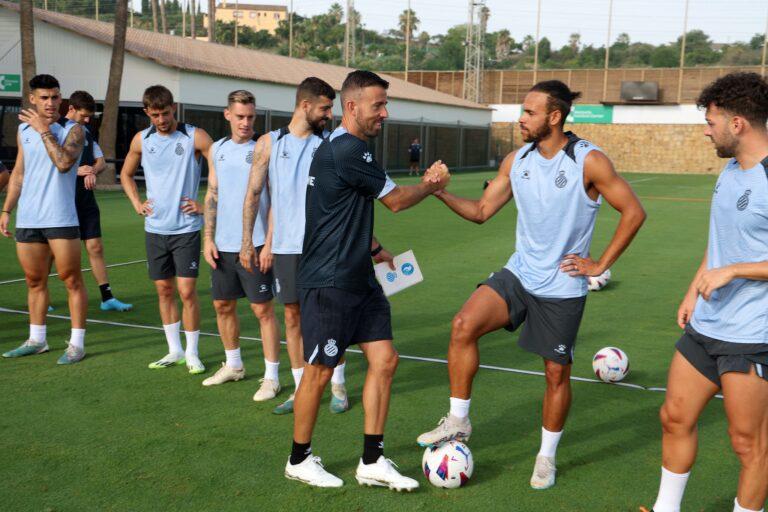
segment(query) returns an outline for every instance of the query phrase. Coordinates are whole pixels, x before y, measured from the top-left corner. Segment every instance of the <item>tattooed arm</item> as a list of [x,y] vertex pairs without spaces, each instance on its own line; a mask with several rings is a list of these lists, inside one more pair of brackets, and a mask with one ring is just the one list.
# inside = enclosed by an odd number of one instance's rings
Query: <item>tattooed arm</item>
[[19,119],[23,122],[27,123],[40,134],[48,154],[55,167],[62,173],[68,173],[77,162],[82,152],[85,139],[85,133],[83,127],[78,124],[72,127],[63,144],[60,145],[56,137],[50,130],[50,123],[39,115],[36,111],[30,110],[22,110]]
[[255,251],[252,240],[254,227],[258,212],[261,192],[267,179],[271,149],[271,139],[268,133],[259,138],[255,145],[253,159],[243,209],[243,235],[240,256],[241,265],[247,270],[251,271],[254,266],[254,259]]
[[18,151],[16,160],[13,171],[11,174],[6,197],[0,216],[0,234],[6,237],[11,237],[11,232],[7,230],[10,219],[10,213],[16,206],[21,193],[24,173],[23,154],[23,149],[19,135],[17,135],[17,145]]
[[203,250],[204,258],[213,269],[217,268],[216,260],[220,257],[215,242],[215,238],[217,219],[218,193],[218,183],[215,169],[214,158],[214,148],[211,146],[207,153],[208,167],[209,171],[207,189],[204,201],[204,246]]

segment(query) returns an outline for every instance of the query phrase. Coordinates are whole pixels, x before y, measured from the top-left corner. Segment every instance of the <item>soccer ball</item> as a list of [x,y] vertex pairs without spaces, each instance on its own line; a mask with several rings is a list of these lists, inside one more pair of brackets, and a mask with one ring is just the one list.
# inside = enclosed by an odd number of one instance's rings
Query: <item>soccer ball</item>
[[611,271],[612,270],[608,269],[599,276],[588,276],[588,291],[598,291],[604,288],[611,279]]
[[463,443],[456,441],[450,441],[439,446],[426,448],[422,460],[422,467],[425,475],[429,482],[437,487],[448,488],[457,488],[465,485],[473,473],[473,459],[470,449]]
[[627,355],[620,349],[613,347],[605,347],[598,351],[594,356],[592,365],[596,376],[603,381],[609,383],[618,382],[624,379],[629,372],[629,361]]

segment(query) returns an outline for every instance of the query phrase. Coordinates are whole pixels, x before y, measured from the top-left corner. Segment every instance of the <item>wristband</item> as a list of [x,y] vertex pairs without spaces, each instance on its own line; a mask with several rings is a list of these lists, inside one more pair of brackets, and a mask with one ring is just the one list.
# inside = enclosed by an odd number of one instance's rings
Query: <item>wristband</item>
[[380,243],[376,248],[370,251],[371,258],[376,256],[381,252],[382,252],[384,248],[383,247]]
[[2,210],[2,213],[6,213],[10,215],[11,213],[11,211],[6,210]]

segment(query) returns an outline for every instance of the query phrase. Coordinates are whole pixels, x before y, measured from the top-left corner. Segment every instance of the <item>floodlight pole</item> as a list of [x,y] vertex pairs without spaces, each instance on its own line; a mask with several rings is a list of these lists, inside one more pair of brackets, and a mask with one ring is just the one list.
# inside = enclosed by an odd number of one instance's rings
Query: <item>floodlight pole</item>
[[182,20],[182,38],[186,38],[186,10],[187,10],[183,0],[182,0],[181,4]]
[[764,40],[762,52],[761,69],[761,76],[765,77],[766,65],[766,53],[768,46],[768,14],[766,17],[766,27],[764,35]]
[[293,0],[290,0],[289,5],[289,11],[288,15],[289,19],[289,57],[292,57],[293,43]]
[[98,21],[99,21],[99,0],[95,0],[95,20]]
[[411,2],[412,1],[408,0],[407,5],[406,17],[405,44],[405,74],[404,78],[408,82],[409,62],[410,45],[411,27]]
[[533,81],[534,85],[537,83],[538,63],[539,45],[540,33],[541,11],[541,0],[537,0],[537,20],[536,37],[534,53]]
[[609,0],[608,28],[607,33],[606,45],[605,54],[604,75],[603,80],[603,89],[602,100],[604,103],[607,99],[608,73],[609,67],[610,50],[611,42],[612,18],[612,14],[613,0]]
[[351,16],[352,0],[347,0],[346,7],[346,25],[345,30],[344,53],[344,59],[345,67],[349,67],[350,57],[350,38],[351,20]]
[[238,24],[239,4],[239,0],[235,0],[234,23],[234,47],[238,47]]
[[683,76],[685,61],[685,54],[687,33],[687,29],[689,6],[689,0],[685,0],[685,6],[684,23],[681,47],[679,70],[678,86],[677,103],[680,103],[682,99],[682,88]]

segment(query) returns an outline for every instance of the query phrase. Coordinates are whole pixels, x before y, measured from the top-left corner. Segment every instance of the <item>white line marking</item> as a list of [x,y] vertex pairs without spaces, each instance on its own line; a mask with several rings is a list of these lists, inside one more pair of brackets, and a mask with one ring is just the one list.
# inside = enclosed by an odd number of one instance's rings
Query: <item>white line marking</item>
[[649,181],[654,180],[659,178],[657,177],[650,177],[646,178],[643,178],[635,180],[628,181],[629,184],[635,184]]
[[[160,331],[164,331],[162,327],[138,324],[133,324],[95,319],[86,319],[87,323]],[[492,365],[480,364],[479,367],[483,369],[499,371],[524,375],[545,376],[545,372],[511,368]],[[659,387],[647,387],[637,384],[618,382],[610,385],[614,386],[656,392],[665,392],[667,388]],[[414,361],[435,363],[447,365],[448,361],[444,359],[399,354],[399,358]],[[596,379],[572,376],[570,376],[571,381],[604,384],[604,382]],[[29,312],[0,307],[0,313],[19,314],[28,315]],[[70,317],[64,315],[48,314],[47,317],[70,321]],[[240,339],[261,342],[261,338],[256,337],[240,336]],[[219,334],[200,331],[200,336],[204,336],[219,337]],[[362,350],[349,348],[346,352],[362,354]],[[287,341],[281,340],[280,343],[285,345]],[[717,398],[722,398],[722,395],[716,395]]]
[[[148,260],[144,259],[141,260],[137,260],[126,262],[107,265],[106,264],[106,268],[112,268],[130,265],[141,263],[144,263]],[[25,282],[25,278],[19,278],[10,280],[0,281],[0,285],[10,284],[22,282]],[[88,272],[92,271],[91,267],[80,270],[83,272]],[[52,273],[47,277],[54,277],[58,276],[58,273]]]

